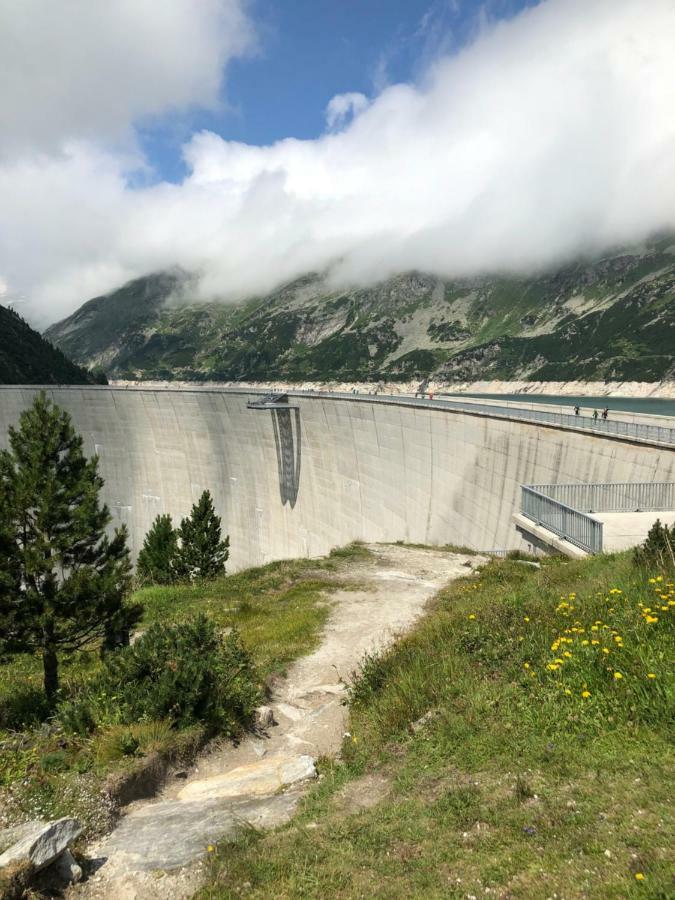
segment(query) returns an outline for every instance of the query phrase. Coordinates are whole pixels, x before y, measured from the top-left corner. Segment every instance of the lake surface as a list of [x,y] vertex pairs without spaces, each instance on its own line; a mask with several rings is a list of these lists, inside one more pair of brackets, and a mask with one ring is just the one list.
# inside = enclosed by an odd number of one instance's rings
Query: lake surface
[[675,399],[614,397],[532,394],[491,394],[469,393],[446,394],[442,395],[459,399],[465,398],[490,399],[526,403],[552,404],[573,407],[578,404],[581,408],[601,410],[606,407],[612,410],[667,416],[675,416]]

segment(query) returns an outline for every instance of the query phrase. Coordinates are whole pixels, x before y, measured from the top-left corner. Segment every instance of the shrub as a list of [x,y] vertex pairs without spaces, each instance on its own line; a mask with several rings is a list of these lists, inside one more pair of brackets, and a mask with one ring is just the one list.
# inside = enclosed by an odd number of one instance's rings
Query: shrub
[[260,690],[253,662],[234,628],[225,638],[219,634],[214,624],[202,614],[177,626],[154,625],[131,647],[123,649],[107,658],[98,687],[99,702],[114,701],[118,720],[122,725],[167,718],[175,727],[181,728],[200,723],[229,732],[234,731],[249,718],[260,699]]
[[351,673],[350,684],[348,688],[348,695],[350,703],[355,706],[365,707],[375,695],[383,689],[387,682],[389,674],[388,655],[374,652],[366,652],[360,662],[359,668]]
[[634,550],[634,564],[644,568],[654,567],[661,570],[675,567],[675,528],[671,529],[663,525],[658,518],[651,528],[644,542]]
[[117,725],[109,727],[96,737],[95,744],[95,754],[98,762],[104,764],[115,762],[125,757],[131,757],[143,755],[153,751],[160,751],[172,743],[172,736],[176,733],[172,730],[171,723],[165,720],[161,720],[133,725]]

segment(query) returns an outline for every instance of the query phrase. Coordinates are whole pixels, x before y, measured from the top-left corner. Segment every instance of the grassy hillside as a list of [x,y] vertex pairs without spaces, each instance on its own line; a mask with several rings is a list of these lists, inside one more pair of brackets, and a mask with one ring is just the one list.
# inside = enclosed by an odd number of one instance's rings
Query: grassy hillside
[[238,305],[192,303],[189,278],[179,273],[160,274],[132,282],[111,294],[88,302],[76,314],[47,330],[47,337],[83,365],[101,365],[113,377],[160,379],[217,380],[259,379],[332,380],[407,379],[432,375],[446,380],[493,379],[561,380],[569,379],[660,380],[675,374],[675,241],[671,235],[644,246],[527,278],[489,277],[445,281],[420,273],[406,273],[369,288],[329,291],[320,277],[310,274],[270,294]]
[[85,384],[93,380],[89,373],[83,368],[72,363],[61,350],[55,347],[27,325],[21,317],[11,309],[0,306],[0,384]]
[[[102,666],[97,647],[65,657],[61,666],[62,690],[56,715],[47,708],[42,689],[42,672],[40,656],[0,657],[0,827],[38,817],[76,816],[83,822],[88,837],[109,829],[116,810],[100,798],[102,789],[115,778],[142,767],[153,753],[173,759],[193,756],[206,736],[205,727],[174,728],[167,720],[142,720],[131,726],[120,724],[118,697],[109,697],[107,718],[92,731],[77,728],[71,711],[100,674]],[[203,613],[221,629],[236,628],[252,657],[261,680],[284,671],[289,662],[313,649],[319,641],[330,607],[330,594],[339,587],[352,584],[349,578],[349,560],[366,552],[362,547],[347,548],[323,559],[279,562],[201,583],[139,589],[131,600],[144,604],[141,631],[156,623],[179,624]]]
[[675,585],[661,574],[637,572],[628,554],[582,560],[546,559],[539,570],[518,561],[492,562],[478,576],[448,587],[416,630],[383,656],[368,659],[352,693],[350,734],[345,738],[342,763],[323,763],[323,777],[294,821],[270,834],[248,832],[236,843],[220,845],[211,862],[210,884],[199,895],[200,900],[235,897],[436,898],[665,898],[672,895],[673,847],[672,790],[675,771],[672,737]]

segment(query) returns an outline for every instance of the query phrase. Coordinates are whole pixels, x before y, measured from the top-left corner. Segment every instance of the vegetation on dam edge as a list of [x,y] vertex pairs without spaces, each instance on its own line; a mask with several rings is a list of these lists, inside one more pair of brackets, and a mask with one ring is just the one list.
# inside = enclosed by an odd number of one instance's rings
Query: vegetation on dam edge
[[483,897],[672,897],[672,739],[674,578],[666,572],[636,567],[630,553],[581,560],[543,559],[540,570],[516,560],[490,562],[477,577],[464,579],[441,592],[424,621],[383,656],[368,658],[352,690],[350,734],[344,738],[342,761],[322,761],[322,777],[293,821],[269,834],[246,831],[237,842],[220,844],[211,855],[209,883],[198,896],[202,900],[235,897]]

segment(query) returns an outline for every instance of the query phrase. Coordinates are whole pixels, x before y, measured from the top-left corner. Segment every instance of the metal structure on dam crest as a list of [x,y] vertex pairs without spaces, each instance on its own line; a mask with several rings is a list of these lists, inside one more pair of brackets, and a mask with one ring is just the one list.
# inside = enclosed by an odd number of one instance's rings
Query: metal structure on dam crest
[[[210,489],[231,541],[231,570],[277,559],[319,554],[354,540],[460,544],[482,550],[506,550],[525,546],[511,519],[520,504],[521,485],[605,482],[669,482],[675,480],[675,429],[657,422],[596,421],[559,413],[443,399],[301,391],[272,395],[262,390],[203,387],[45,386],[52,399],[70,412],[89,453],[99,453],[105,498],[116,520],[128,523],[134,554],[158,512],[183,517],[204,488]],[[5,444],[7,431],[41,388],[4,386],[0,391],[0,446]]]

